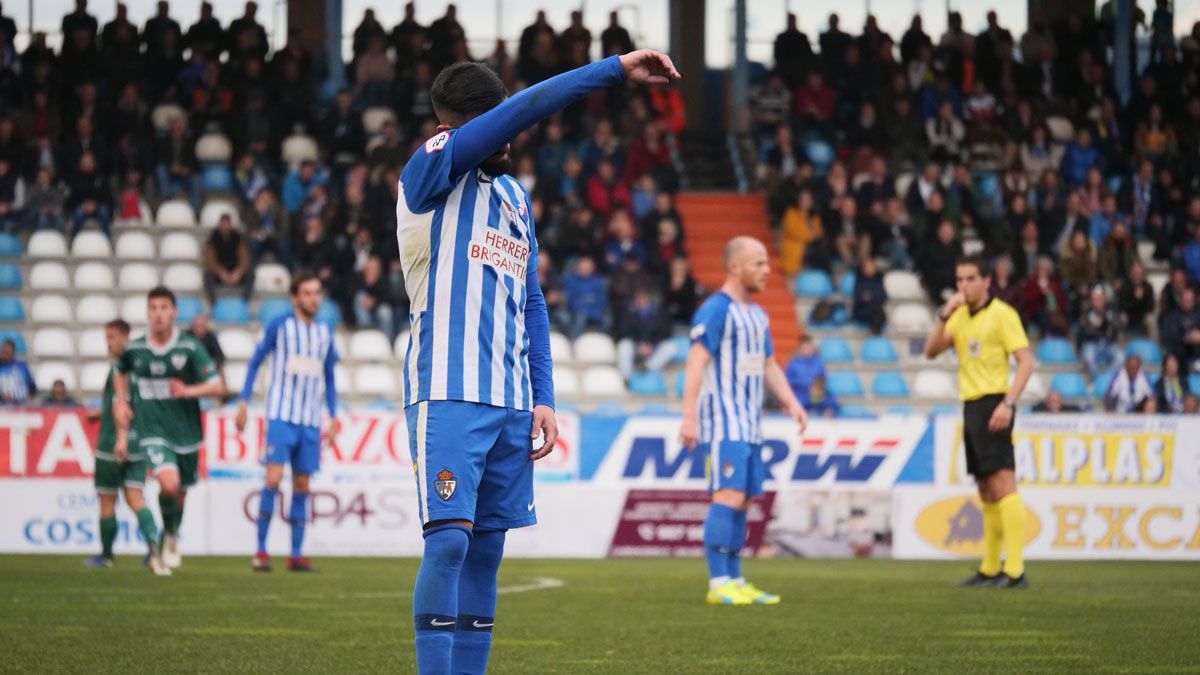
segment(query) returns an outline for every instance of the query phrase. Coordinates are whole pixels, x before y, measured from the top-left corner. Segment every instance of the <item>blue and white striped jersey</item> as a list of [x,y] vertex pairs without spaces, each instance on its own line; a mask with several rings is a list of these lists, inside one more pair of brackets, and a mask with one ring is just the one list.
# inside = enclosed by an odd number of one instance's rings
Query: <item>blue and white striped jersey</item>
[[331,328],[328,324],[315,320],[307,324],[292,313],[275,318],[265,326],[262,338],[249,362],[241,396],[241,401],[249,401],[258,369],[268,355],[272,355],[269,386],[264,414],[269,421],[276,420],[304,426],[321,427],[322,407],[326,408],[332,418],[336,415],[336,391],[334,377],[334,366],[338,359]]
[[512,176],[491,177],[477,168],[453,177],[450,160],[458,131],[452,130],[434,136],[415,152],[401,175],[397,210],[399,252],[410,304],[411,339],[404,360],[403,406],[430,400],[466,401],[522,410],[550,401],[534,400],[537,387],[531,385],[526,305],[532,294],[542,297],[537,282],[538,250],[527,193]]
[[738,303],[723,291],[718,291],[704,302],[694,316],[690,333],[693,343],[701,345],[713,356],[703,375],[698,405],[699,442],[739,441],[762,443],[760,425],[764,395],[764,370],[766,359],[773,357],[774,350],[768,326],[768,316],[762,308],[752,303]]

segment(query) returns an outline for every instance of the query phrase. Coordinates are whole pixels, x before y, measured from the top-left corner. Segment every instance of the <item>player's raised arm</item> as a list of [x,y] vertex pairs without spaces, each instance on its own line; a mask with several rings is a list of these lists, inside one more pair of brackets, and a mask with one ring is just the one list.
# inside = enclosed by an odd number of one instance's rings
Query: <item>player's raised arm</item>
[[[476,167],[522,131],[593,92],[618,83],[627,78],[637,83],[665,83],[680,76],[668,55],[645,49],[618,56],[613,56],[561,74],[522,91],[498,106],[463,123],[456,133],[452,149],[451,177],[459,176]],[[451,88],[454,82],[444,83]]]

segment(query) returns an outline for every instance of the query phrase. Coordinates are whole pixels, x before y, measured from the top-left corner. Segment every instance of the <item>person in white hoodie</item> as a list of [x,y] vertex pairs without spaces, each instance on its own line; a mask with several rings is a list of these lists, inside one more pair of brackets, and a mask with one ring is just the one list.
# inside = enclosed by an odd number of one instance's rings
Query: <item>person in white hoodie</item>
[[1105,406],[1110,411],[1123,414],[1132,412],[1144,398],[1155,396],[1153,390],[1142,368],[1142,360],[1138,355],[1131,354],[1126,357],[1123,367],[1116,370],[1104,395]]

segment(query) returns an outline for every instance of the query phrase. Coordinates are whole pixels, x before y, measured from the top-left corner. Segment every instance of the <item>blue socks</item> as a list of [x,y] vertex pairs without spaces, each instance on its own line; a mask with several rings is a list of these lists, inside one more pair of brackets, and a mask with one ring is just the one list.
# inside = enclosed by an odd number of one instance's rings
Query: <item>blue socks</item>
[[451,671],[451,657],[455,642],[455,628],[458,621],[460,572],[466,559],[471,538],[470,530],[462,525],[452,524],[429,529],[424,532],[425,547],[414,590],[413,605],[417,667],[419,675],[448,675]]
[[711,580],[727,580],[729,576],[730,541],[732,541],[736,511],[725,505],[714,503],[710,507],[704,525],[704,540],[705,554],[709,570],[709,576]]
[[470,543],[458,582],[458,613],[457,628],[453,642],[452,665],[454,674],[481,675],[485,672],[491,644],[497,597],[497,573],[501,562],[506,533],[502,530],[476,531]]
[[728,575],[735,580],[742,578],[740,554],[746,538],[747,528],[747,511],[734,511],[728,562]]
[[292,497],[289,518],[291,525],[291,557],[296,558],[300,557],[306,528],[308,493],[294,493]]
[[267,487],[263,487],[260,493],[259,512],[257,520],[257,529],[258,551],[265,553],[267,536],[271,520],[273,516],[276,501],[278,494],[277,490]]

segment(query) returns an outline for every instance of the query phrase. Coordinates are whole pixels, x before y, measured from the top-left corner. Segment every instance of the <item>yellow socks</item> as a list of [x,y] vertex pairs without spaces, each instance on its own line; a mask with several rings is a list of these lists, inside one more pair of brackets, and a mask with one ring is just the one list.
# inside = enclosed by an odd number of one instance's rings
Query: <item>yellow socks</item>
[[1002,529],[1001,516],[998,503],[983,502],[983,521],[984,555],[978,571],[983,575],[994,576],[1000,572],[1001,566]]
[[1003,541],[1006,554],[1003,571],[1007,576],[1014,578],[1022,576],[1024,572],[1023,549],[1026,537],[1026,512],[1020,495],[1016,493],[1011,493],[996,503],[995,507],[1001,523]]

